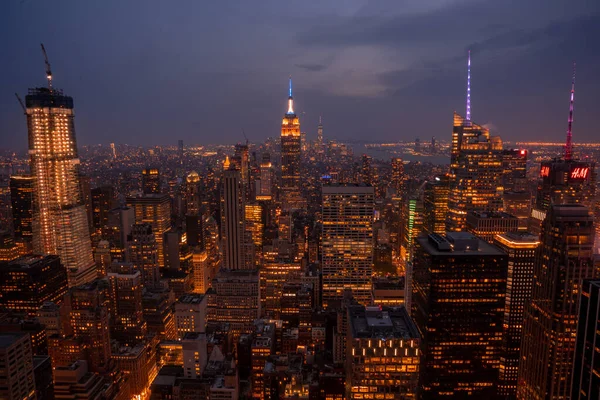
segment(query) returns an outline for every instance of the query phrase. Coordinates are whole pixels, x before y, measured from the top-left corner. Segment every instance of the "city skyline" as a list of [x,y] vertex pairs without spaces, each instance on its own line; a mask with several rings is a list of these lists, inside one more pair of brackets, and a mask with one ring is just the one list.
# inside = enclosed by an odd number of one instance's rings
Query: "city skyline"
[[[42,5],[36,0],[8,6],[12,27],[29,11],[22,44],[44,35],[36,55],[23,45],[22,69],[10,70],[19,57],[9,57],[7,74],[0,74],[0,88],[10,91],[27,74],[27,95],[15,88],[28,152],[0,149],[0,383],[0,400],[48,400],[69,398],[155,400],[411,400],[481,398],[512,400],[587,399],[597,395],[600,286],[600,144],[595,129],[600,79],[588,68],[600,64],[594,45],[573,40],[600,27],[600,6],[533,0],[515,9],[491,0],[439,0],[435,2],[379,0],[288,4],[284,9],[274,0],[232,6],[179,2],[165,8],[155,0],[125,2],[104,14],[111,0],[96,4]],[[0,90],[0,144],[13,146],[4,136],[4,97]],[[189,62],[206,49],[204,63]],[[17,78],[3,87],[4,75]],[[97,29],[102,41],[88,36]],[[67,42],[61,35],[72,27]]]
[[[6,71],[0,78],[5,93],[0,94],[0,135],[4,148],[24,149],[22,120],[12,92],[22,93],[35,81],[42,85],[42,60],[37,43],[46,43],[58,86],[78,99],[78,136],[82,145],[96,143],[99,136],[108,142],[136,144],[170,144],[172,134],[189,143],[224,143],[241,141],[243,128],[252,142],[278,136],[277,115],[283,108],[284,79],[291,73],[296,80],[297,109],[309,138],[315,137],[320,114],[324,117],[325,137],[347,140],[370,139],[389,141],[444,136],[453,110],[463,113],[466,93],[465,54],[472,49],[472,94],[473,118],[510,142],[527,134],[532,140],[549,139],[561,142],[566,130],[565,98],[572,61],[578,61],[578,87],[574,133],[575,143],[594,140],[598,121],[593,105],[597,103],[600,83],[594,73],[600,63],[594,43],[584,40],[597,30],[600,6],[583,2],[567,5],[557,1],[545,2],[542,12],[537,1],[515,9],[485,1],[450,1],[421,5],[410,1],[400,8],[391,2],[350,2],[339,8],[332,5],[297,5],[297,19],[279,19],[280,6],[273,4],[250,6],[241,3],[232,13],[218,5],[181,7],[172,9],[150,4],[133,24],[127,24],[132,5],[122,7],[121,14],[107,13],[108,6],[92,10],[82,5],[65,8],[59,4],[49,8],[31,1],[5,5],[10,21],[2,28],[12,40],[8,42]],[[461,13],[472,16],[473,32],[461,28],[446,37],[444,28]],[[96,39],[101,25],[111,27],[107,39],[110,49]],[[61,26],[45,22],[47,16],[67,15],[72,17]],[[36,29],[23,35],[8,35],[18,27],[36,23]],[[259,29],[240,18],[248,12],[264,25]],[[153,29],[147,25],[158,13],[165,19]],[[221,40],[206,43],[207,32],[222,34]],[[240,117],[230,121],[225,117],[234,109]],[[398,131],[394,122],[401,117],[405,129]],[[205,20],[211,15],[219,17],[220,25]],[[531,102],[534,94],[547,99],[543,102]],[[279,41],[271,38],[270,31],[281,33]],[[427,31],[421,26],[440,25],[438,29]],[[90,18],[89,11],[97,11],[97,18]],[[440,46],[439,40],[448,40],[448,46]],[[200,23],[189,19],[197,15]]]

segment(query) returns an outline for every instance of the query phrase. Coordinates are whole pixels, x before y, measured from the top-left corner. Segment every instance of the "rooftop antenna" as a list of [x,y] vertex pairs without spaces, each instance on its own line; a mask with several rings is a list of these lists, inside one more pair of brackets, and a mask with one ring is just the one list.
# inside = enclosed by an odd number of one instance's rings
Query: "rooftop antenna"
[[470,99],[471,91],[471,63],[470,50],[468,50],[467,76],[467,93],[466,114],[466,120],[469,121],[471,120],[471,97]]
[[246,146],[248,146],[249,141],[247,137],[243,128],[242,129],[242,133],[246,141]]
[[573,120],[574,100],[575,71],[576,65],[574,61],[573,66],[573,71],[572,84],[570,98],[570,103],[569,114],[567,135],[565,149],[565,161],[570,161],[572,158],[572,124]]
[[43,43],[41,43],[41,48],[44,56],[46,69],[46,75],[48,83],[48,88],[51,92],[52,90],[52,75],[51,68],[46,51]]
[[16,93],[15,94],[15,95],[21,106],[25,115],[27,115],[26,107],[23,101],[20,96]]
[[288,105],[288,109],[287,114],[294,114],[293,106],[292,87],[292,78],[290,74],[289,79],[289,90]]

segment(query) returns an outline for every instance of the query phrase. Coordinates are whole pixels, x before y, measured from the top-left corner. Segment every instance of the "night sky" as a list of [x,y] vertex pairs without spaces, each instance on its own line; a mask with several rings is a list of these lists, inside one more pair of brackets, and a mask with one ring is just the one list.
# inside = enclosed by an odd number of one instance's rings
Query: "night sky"
[[295,105],[304,132],[314,139],[319,115],[323,116],[325,138],[389,141],[423,139],[450,139],[453,110],[465,113],[467,48],[472,50],[472,119],[508,140],[564,140],[573,61],[577,61],[577,75],[574,132],[574,141],[600,141],[600,0],[338,0],[244,0],[232,1],[174,0],[0,0],[0,147],[21,150],[27,147],[26,123],[13,92],[24,97],[29,87],[45,85],[44,65],[39,43],[45,43],[53,70],[55,87],[64,89],[75,100],[77,137],[80,145],[111,142],[141,145],[174,144],[181,138],[187,144],[232,143],[243,141],[242,128],[253,143],[279,135],[280,120],[286,110],[288,74],[293,76]]

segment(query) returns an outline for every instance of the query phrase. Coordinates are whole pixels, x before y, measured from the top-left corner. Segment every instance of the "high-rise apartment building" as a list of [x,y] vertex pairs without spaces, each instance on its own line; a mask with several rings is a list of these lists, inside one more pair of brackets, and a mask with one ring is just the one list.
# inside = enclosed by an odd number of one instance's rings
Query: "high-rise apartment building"
[[161,192],[160,177],[160,173],[158,168],[146,168],[142,170],[142,190],[143,194],[160,194]]
[[19,313],[25,313],[30,316],[35,316],[39,308],[46,302],[61,302],[67,290],[67,273],[58,256],[52,255],[45,256],[25,256],[6,263],[0,263],[0,306]]
[[392,168],[391,183],[391,187],[395,190],[397,195],[400,195],[402,192],[405,178],[404,173],[404,164],[402,158],[392,158],[391,163]]
[[32,400],[36,399],[36,389],[34,375],[31,341],[28,333],[19,332],[17,333],[0,333],[0,398],[8,400]]
[[10,190],[13,225],[15,239],[18,241],[26,241],[30,246],[32,239],[32,219],[35,178],[29,175],[14,175],[10,177]]
[[374,398],[380,398],[400,400],[417,399],[419,384],[419,369],[422,356],[420,349],[421,339],[417,328],[403,307],[391,309],[374,306],[369,307],[359,306],[348,306],[347,354],[345,363],[348,394],[348,399],[364,399],[367,393]]
[[295,113],[293,108],[292,85],[291,77],[289,83],[288,109],[283,118],[281,130],[281,199],[284,210],[299,209],[302,203],[300,174],[301,160],[301,143],[300,124],[299,119]]
[[92,216],[92,223],[94,228],[97,233],[102,233],[106,231],[108,227],[108,222],[110,210],[114,209],[115,203],[115,189],[111,186],[100,186],[102,187],[95,188],[91,190]]
[[363,153],[361,159],[360,182],[367,185],[373,185],[374,183],[373,174],[372,157]]
[[192,171],[186,177],[184,198],[186,215],[191,216],[199,216],[202,203],[201,185],[200,176],[196,171]]
[[126,345],[132,347],[143,340],[147,332],[147,325],[143,318],[142,293],[143,285],[140,272],[132,263],[123,263],[115,262],[110,265],[107,275],[109,286],[111,329],[111,337],[116,340],[122,345]]
[[126,257],[126,261],[132,263],[141,273],[141,278],[142,282],[145,287],[153,287],[159,283],[160,279],[160,272],[158,260],[158,250],[156,242],[156,238],[152,231],[151,225],[146,223],[132,225],[130,234],[127,239]]
[[500,249],[466,232],[450,232],[445,236],[434,234],[418,237],[413,266],[412,293],[412,316],[422,336],[421,399],[460,398],[497,398],[500,359],[501,355],[508,256]]
[[516,394],[518,368],[521,345],[524,311],[531,299],[533,280],[533,272],[536,252],[540,243],[538,236],[525,232],[509,232],[495,236],[494,244],[508,254],[508,268],[503,327],[504,331],[500,361],[499,394],[503,398],[515,399]]
[[341,299],[345,289],[350,289],[355,299],[365,306],[371,303],[371,280],[373,265],[373,249],[374,187],[362,185],[339,185],[322,186],[322,216],[323,220],[322,235],[322,275],[323,279],[322,300],[325,308],[331,300]]
[[[68,315],[73,333],[72,339],[76,341],[83,352],[91,370],[97,372],[106,372],[110,364],[110,354],[111,350],[110,339],[110,330],[107,285],[98,279],[87,284],[71,288],[65,298],[65,306],[69,311]],[[59,346],[58,352],[64,351],[67,346]]]
[[136,224],[146,223],[150,225],[155,236],[158,254],[158,260],[159,266],[165,266],[166,257],[165,256],[164,239],[165,233],[169,231],[171,226],[171,202],[168,194],[146,194],[140,197],[127,197],[127,206],[134,209],[135,219]]
[[583,282],[580,299],[577,332],[573,372],[571,396],[571,400],[590,400],[600,398],[600,280],[587,280]]
[[96,277],[95,264],[93,260],[87,213],[80,184],[80,170],[74,125],[73,99],[57,89],[53,89],[50,84],[50,88],[42,88],[30,89],[26,99],[26,108],[29,138],[29,152],[32,175],[35,177],[32,227],[34,251],[39,254],[57,254],[68,271],[69,286],[71,287],[92,281]]
[[551,205],[542,227],[539,249],[534,267],[533,280],[533,290],[531,300],[525,312],[518,377],[517,398],[525,400],[550,399],[569,399],[571,394],[571,384],[577,327],[577,322],[579,315],[578,304],[582,280],[595,278],[597,274],[594,264],[593,248],[595,235],[593,220],[587,207],[580,205]]

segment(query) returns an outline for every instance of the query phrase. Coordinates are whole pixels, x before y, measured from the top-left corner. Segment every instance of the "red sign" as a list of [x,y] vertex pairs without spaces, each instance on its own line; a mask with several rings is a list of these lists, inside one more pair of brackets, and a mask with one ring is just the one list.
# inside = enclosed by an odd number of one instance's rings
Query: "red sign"
[[588,177],[589,171],[589,167],[576,167],[571,170],[570,177],[572,179],[585,179]]
[[550,167],[548,166],[542,166],[540,172],[540,176],[543,177],[548,177],[550,173]]

